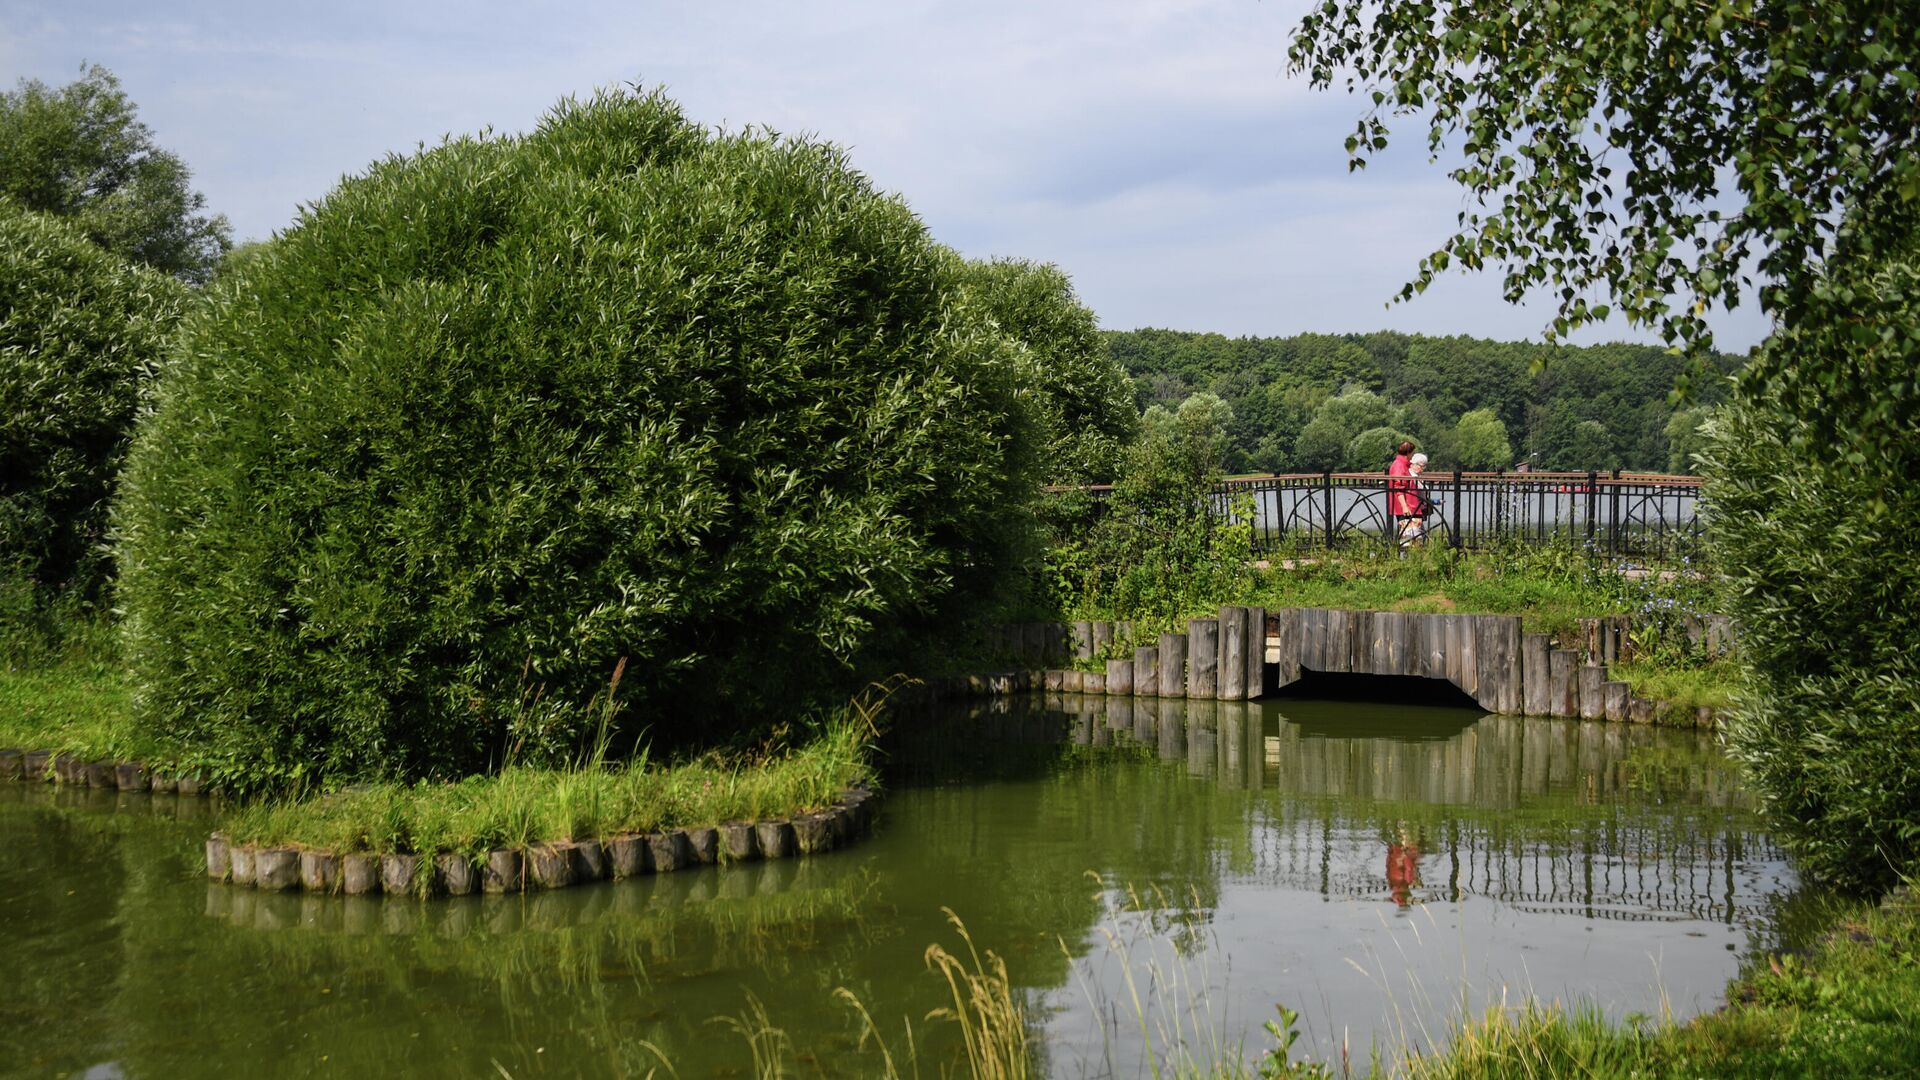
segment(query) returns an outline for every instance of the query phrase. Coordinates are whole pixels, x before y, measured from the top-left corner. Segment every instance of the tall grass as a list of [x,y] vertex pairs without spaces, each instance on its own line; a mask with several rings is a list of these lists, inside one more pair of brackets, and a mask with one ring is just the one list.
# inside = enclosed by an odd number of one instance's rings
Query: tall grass
[[853,702],[817,725],[803,744],[774,743],[742,755],[710,754],[700,759],[667,765],[652,763],[644,750],[625,760],[608,759],[604,737],[580,760],[566,769],[511,765],[494,774],[451,783],[373,783],[313,797],[257,800],[234,809],[223,826],[236,841],[344,851],[481,852],[490,848],[788,816],[829,806],[845,788],[874,779],[869,754],[890,684]]

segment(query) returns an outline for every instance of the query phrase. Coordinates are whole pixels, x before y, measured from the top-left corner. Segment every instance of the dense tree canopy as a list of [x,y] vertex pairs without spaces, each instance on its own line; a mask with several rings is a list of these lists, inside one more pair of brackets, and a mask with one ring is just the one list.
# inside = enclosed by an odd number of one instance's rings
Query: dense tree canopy
[[190,171],[177,155],[156,145],[151,130],[136,118],[136,108],[111,72],[94,65],[76,82],[54,89],[36,80],[22,80],[13,92],[0,93],[0,194],[27,208],[70,220],[81,232],[109,251],[187,281],[206,281],[231,243],[225,217],[205,214],[205,196],[190,189]]
[[[1913,597],[1920,588],[1920,502],[1910,496],[1920,429],[1920,248],[1920,21],[1904,0],[1562,0],[1514,6],[1455,0],[1325,0],[1298,27],[1290,57],[1320,87],[1342,83],[1372,100],[1348,146],[1357,167],[1387,144],[1391,116],[1420,116],[1436,155],[1456,138],[1463,158],[1451,174],[1471,198],[1457,234],[1420,265],[1406,296],[1449,267],[1502,267],[1510,299],[1544,288],[1559,304],[1554,333],[1619,310],[1698,350],[1708,341],[1705,306],[1756,295],[1778,330],[1739,374],[1730,403],[1709,424],[1704,456],[1716,547],[1750,675],[1730,737],[1782,829],[1814,875],[1865,889],[1888,886],[1920,862],[1920,693]],[[1589,420],[1570,414],[1557,422],[1570,449],[1599,445]],[[1702,425],[1667,418],[1668,453],[1686,451]]]
[[105,541],[108,499],[130,435],[142,385],[158,365],[185,301],[182,285],[101,249],[70,224],[0,198],[0,560],[0,580],[28,588],[20,603],[41,604],[67,594],[90,602],[106,577]]
[[[1584,348],[1388,333],[1260,338],[1147,329],[1107,333],[1112,354],[1132,375],[1143,403],[1174,402],[1203,389],[1228,401],[1234,412],[1225,461],[1231,472],[1379,468],[1381,462],[1350,460],[1346,451],[1358,433],[1387,425],[1408,434],[1432,456],[1436,467],[1499,468],[1529,458],[1541,466],[1578,470],[1613,468],[1664,470],[1671,460],[1668,432],[1673,390],[1693,368],[1693,362],[1661,347],[1617,344]],[[1701,406],[1725,399],[1726,385],[1716,380],[1696,387],[1695,399]],[[1714,369],[1729,373],[1739,362],[1731,356],[1713,356]],[[1574,439],[1582,423],[1598,424],[1606,434]]]
[[1010,259],[994,259],[967,264],[968,287],[997,325],[1014,341],[1028,373],[1045,431],[1042,457],[1045,478],[1056,484],[1112,481],[1123,451],[1138,433],[1140,419],[1126,373],[1110,356],[1099,333],[1093,312],[1078,300],[1066,275],[1055,266]]
[[623,656],[628,661],[615,737],[708,743],[801,714],[899,666],[954,614],[1001,583],[1038,486],[1032,391],[1023,347],[987,318],[967,287],[967,268],[898,201],[879,193],[831,146],[751,132],[721,137],[692,124],[664,97],[613,93],[560,107],[525,137],[455,139],[349,179],[236,271],[221,275],[189,322],[130,456],[118,511],[122,600],[141,717],[236,787],[311,777],[442,775],[574,752],[597,717],[589,704]]

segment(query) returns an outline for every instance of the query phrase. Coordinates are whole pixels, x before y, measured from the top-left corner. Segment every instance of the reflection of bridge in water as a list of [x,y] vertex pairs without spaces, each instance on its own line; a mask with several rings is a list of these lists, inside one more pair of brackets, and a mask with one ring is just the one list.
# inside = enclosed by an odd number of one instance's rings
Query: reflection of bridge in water
[[[981,708],[992,738],[1120,747],[1183,763],[1188,774],[1252,797],[1248,848],[1224,853],[1232,876],[1339,898],[1463,899],[1486,896],[1520,909],[1599,919],[1695,919],[1757,925],[1771,896],[1789,891],[1794,878],[1783,853],[1760,828],[1727,765],[1704,735],[1633,725],[1475,715],[1465,710],[1301,702],[1216,702],[1053,695],[1013,703],[991,702]],[[1404,880],[1417,866],[1418,886]]]

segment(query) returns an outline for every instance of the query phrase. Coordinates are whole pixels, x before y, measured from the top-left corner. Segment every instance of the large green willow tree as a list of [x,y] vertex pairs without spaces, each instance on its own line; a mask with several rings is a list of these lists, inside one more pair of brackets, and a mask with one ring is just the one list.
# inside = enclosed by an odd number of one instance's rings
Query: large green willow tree
[[1461,153],[1450,174],[1469,197],[1455,233],[1426,258],[1400,295],[1413,296],[1449,267],[1500,271],[1509,300],[1544,294],[1557,304],[1550,337],[1619,312],[1691,351],[1711,345],[1705,311],[1756,299],[1778,330],[1741,373],[1705,454],[1719,545],[1752,676],[1732,742],[1813,873],[1862,888],[1883,886],[1920,857],[1920,604],[1920,504],[1906,490],[1920,470],[1920,253],[1915,244],[1920,203],[1920,21],[1902,0],[1326,0],[1299,24],[1289,54],[1318,88],[1342,86],[1371,100],[1347,146],[1355,168],[1386,147],[1396,117],[1421,123],[1432,154]]

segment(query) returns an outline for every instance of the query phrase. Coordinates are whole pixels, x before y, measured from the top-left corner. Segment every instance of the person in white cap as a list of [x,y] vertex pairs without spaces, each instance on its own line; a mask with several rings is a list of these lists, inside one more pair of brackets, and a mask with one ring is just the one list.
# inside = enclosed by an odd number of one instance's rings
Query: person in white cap
[[1410,512],[1401,516],[1400,543],[1403,550],[1424,539],[1426,528],[1426,519],[1433,506],[1432,501],[1426,496],[1419,479],[1429,461],[1426,453],[1413,453],[1408,462],[1408,493],[1410,497]]

